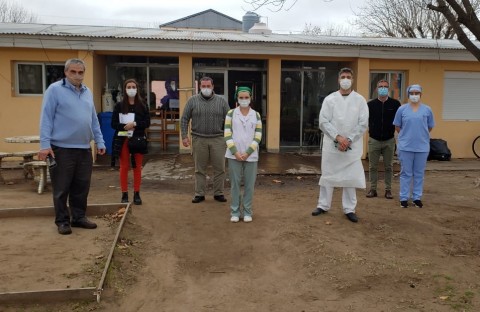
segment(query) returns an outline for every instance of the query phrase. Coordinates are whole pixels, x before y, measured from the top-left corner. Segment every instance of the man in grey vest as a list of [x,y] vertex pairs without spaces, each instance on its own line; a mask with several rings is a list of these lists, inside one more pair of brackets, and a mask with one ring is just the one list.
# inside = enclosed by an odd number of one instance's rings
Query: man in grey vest
[[[224,195],[225,163],[224,157],[226,148],[224,137],[224,125],[225,117],[230,109],[229,105],[223,97],[216,95],[213,91],[214,86],[213,81],[210,77],[204,77],[200,79],[200,94],[192,96],[187,102],[181,120],[181,128],[182,142],[183,146],[188,147],[192,145],[195,168],[195,194],[191,203],[199,203],[205,200],[206,178],[206,172],[209,160],[213,168],[214,174],[213,184],[214,190],[214,199],[220,202],[226,202]],[[191,133],[192,141],[191,143],[188,134],[188,127],[191,120]]]

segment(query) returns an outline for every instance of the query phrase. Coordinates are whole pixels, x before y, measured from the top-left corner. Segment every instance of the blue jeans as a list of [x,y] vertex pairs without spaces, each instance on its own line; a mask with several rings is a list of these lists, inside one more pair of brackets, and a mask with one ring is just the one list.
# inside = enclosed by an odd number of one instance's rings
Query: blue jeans
[[399,195],[400,201],[407,201],[410,196],[410,189],[412,182],[412,177],[413,179],[412,200],[421,200],[423,192],[424,175],[428,156],[429,152],[418,152],[398,151],[398,157],[401,163],[400,182],[400,193]]
[[92,154],[91,149],[63,148],[52,146],[57,164],[56,168],[50,169],[50,174],[52,186],[53,200],[55,211],[55,222],[57,225],[64,224],[70,224],[70,214],[69,209],[70,207],[72,221],[77,221],[85,217],[93,164]]
[[[257,173],[257,162],[251,162],[239,161],[228,158],[228,170],[231,183],[231,216],[235,216],[240,217],[240,206],[243,202],[243,216],[252,216],[252,206],[254,189]],[[241,194],[241,182],[242,176],[244,179],[244,195]]]

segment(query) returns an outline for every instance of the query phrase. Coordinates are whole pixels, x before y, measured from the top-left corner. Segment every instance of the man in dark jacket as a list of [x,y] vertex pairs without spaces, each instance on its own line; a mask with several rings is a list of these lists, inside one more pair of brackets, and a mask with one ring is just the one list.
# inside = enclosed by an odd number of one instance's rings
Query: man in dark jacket
[[380,80],[377,84],[377,91],[378,97],[368,102],[369,114],[369,135],[368,148],[369,170],[370,189],[366,196],[367,198],[377,197],[378,166],[380,155],[382,155],[385,169],[385,196],[388,200],[393,198],[391,191],[393,172],[393,159],[395,147],[395,137],[394,139],[395,128],[392,124],[397,110],[400,106],[400,102],[389,97],[389,83],[385,80]]

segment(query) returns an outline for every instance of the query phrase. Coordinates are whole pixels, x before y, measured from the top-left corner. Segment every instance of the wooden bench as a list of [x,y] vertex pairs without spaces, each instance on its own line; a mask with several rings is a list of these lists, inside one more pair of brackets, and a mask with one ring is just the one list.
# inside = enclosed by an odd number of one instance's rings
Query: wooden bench
[[38,186],[37,190],[38,194],[42,194],[45,189],[46,189],[47,183],[47,170],[48,164],[44,161],[29,161],[31,162],[24,163],[24,169],[28,171],[33,172],[34,176],[34,180],[38,180]]

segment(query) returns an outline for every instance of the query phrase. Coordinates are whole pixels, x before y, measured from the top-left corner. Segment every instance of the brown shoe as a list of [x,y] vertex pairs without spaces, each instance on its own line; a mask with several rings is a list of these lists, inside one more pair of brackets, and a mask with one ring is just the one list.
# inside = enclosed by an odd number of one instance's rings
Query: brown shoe
[[367,193],[366,197],[369,198],[377,197],[377,191],[375,190],[371,190]]
[[386,190],[385,193],[385,198],[389,199],[393,199],[393,198],[392,194],[390,190]]

